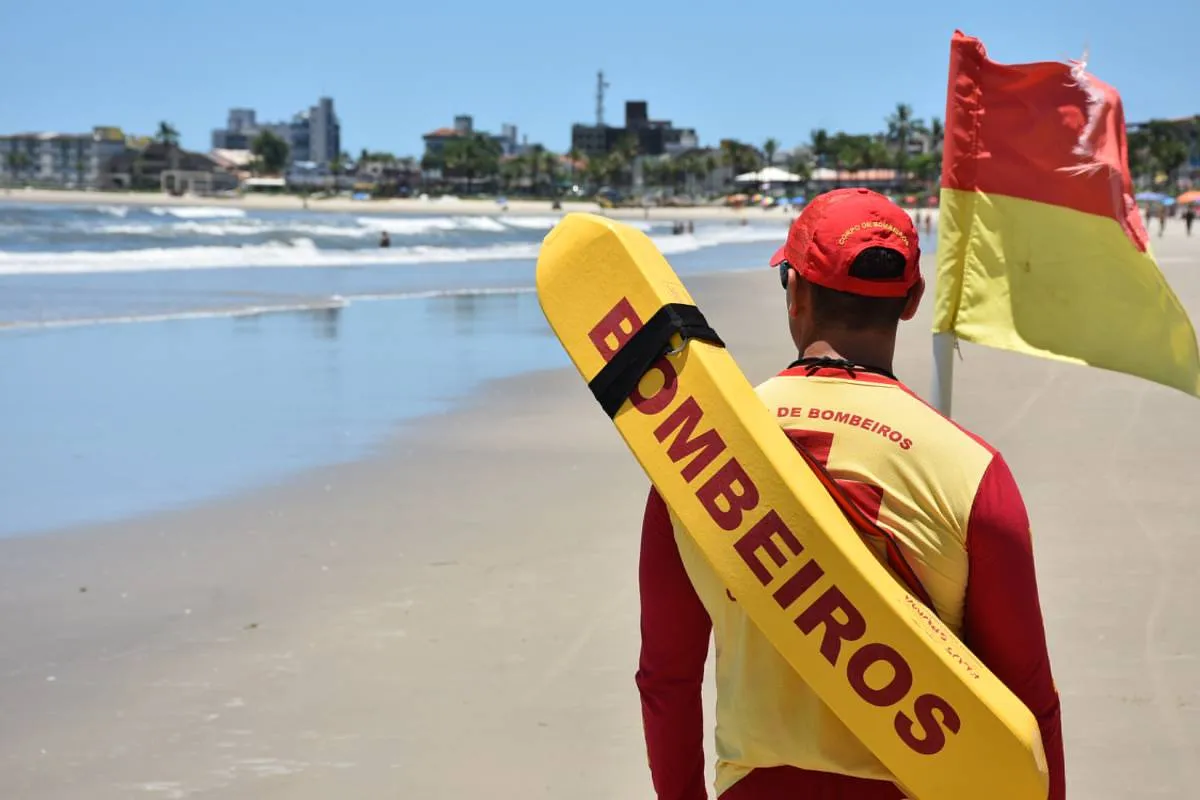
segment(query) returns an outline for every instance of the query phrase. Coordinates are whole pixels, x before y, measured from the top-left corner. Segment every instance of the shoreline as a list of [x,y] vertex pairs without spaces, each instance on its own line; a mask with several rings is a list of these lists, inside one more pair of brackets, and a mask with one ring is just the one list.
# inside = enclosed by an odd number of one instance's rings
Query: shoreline
[[[631,208],[603,208],[594,202],[580,201],[564,201],[560,210],[553,210],[550,201],[509,200],[507,210],[500,208],[494,200],[475,199],[431,200],[423,201],[415,198],[357,201],[342,197],[309,201],[306,209],[301,198],[290,195],[262,195],[250,194],[240,197],[176,196],[138,192],[123,192],[33,189],[18,190],[0,192],[0,202],[31,203],[54,205],[87,205],[157,207],[176,206],[205,206],[235,208],[243,210],[384,214],[420,216],[444,215],[541,217],[562,215],[573,212],[586,212],[623,220],[681,220],[766,221],[790,219],[794,213],[777,208],[710,206]],[[919,210],[925,213],[937,214],[937,208]]]

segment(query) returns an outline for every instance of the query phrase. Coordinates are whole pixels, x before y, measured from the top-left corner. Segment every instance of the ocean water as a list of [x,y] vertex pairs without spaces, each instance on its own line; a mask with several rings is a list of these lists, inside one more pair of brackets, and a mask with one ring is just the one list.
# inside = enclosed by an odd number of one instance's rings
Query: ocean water
[[[246,211],[224,207],[42,206],[0,203],[0,536],[27,535],[187,505],[280,480],[307,468],[364,457],[409,419],[445,410],[496,378],[569,363],[542,318],[533,290],[534,258],[558,216],[418,216]],[[787,233],[783,214],[765,215],[751,224],[697,222],[694,234],[673,235],[669,223],[640,223],[681,275],[762,266]],[[390,232],[391,248],[377,247],[382,230]]]

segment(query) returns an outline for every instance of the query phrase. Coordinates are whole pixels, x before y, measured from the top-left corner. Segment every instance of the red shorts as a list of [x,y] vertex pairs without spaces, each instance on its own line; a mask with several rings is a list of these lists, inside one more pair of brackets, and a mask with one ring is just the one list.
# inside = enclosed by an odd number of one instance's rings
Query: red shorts
[[835,774],[803,770],[792,767],[757,768],[721,795],[719,800],[902,800],[906,796],[891,782],[864,779]]

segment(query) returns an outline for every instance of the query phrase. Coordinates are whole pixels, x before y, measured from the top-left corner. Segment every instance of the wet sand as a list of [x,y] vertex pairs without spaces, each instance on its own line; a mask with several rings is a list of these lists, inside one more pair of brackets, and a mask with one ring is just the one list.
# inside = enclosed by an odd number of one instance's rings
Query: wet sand
[[[187,510],[0,543],[0,796],[18,798],[471,798],[650,798],[633,676],[638,645],[636,563],[645,477],[576,374],[560,369],[490,383],[461,408],[404,425],[387,447],[364,461],[309,472],[297,480]],[[1029,504],[1056,679],[1063,697],[1069,790],[1075,798],[1192,798],[1200,779],[1200,622],[1200,584],[1191,577],[1200,554],[1200,497],[1194,489],[1200,438],[1200,401],[1134,378],[964,345],[956,370],[955,416],[1005,452]],[[764,271],[687,279],[699,303],[751,380],[762,380],[790,360],[775,274]],[[1200,241],[1173,229],[1155,243],[1165,271],[1195,319],[1200,320]],[[903,330],[895,370],[922,395],[930,384],[929,305]]]

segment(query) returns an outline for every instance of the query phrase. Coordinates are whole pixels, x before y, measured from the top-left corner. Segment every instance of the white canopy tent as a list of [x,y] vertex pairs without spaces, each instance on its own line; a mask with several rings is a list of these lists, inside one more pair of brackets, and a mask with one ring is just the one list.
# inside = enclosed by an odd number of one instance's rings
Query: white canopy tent
[[771,166],[758,171],[740,174],[736,176],[736,181],[751,183],[798,183],[803,180],[801,176],[776,167]]

